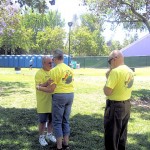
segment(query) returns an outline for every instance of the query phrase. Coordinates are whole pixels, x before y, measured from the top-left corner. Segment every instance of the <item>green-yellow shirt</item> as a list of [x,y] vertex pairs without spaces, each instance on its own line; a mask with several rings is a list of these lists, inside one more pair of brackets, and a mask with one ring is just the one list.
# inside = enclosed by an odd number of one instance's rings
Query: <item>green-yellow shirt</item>
[[[43,91],[36,90],[37,107],[37,112],[40,113],[51,113],[52,109],[52,97],[51,93],[41,92]],[[35,83],[36,85],[44,83],[50,78],[50,71],[44,71],[43,69],[39,69],[41,70],[38,70],[35,76]]]
[[53,80],[56,85],[56,87],[54,91],[54,93],[70,93],[74,92],[73,77],[73,69],[70,68],[70,67],[63,63],[62,63],[60,64],[59,64],[51,70],[50,74],[50,78]]
[[106,83],[106,87],[108,87],[112,89],[113,89],[113,91],[111,95],[107,97],[107,98],[111,100],[122,101],[127,100],[131,97],[131,93],[133,88],[134,74],[133,72],[129,67],[125,65],[122,65],[112,70],[109,75],[108,79]]

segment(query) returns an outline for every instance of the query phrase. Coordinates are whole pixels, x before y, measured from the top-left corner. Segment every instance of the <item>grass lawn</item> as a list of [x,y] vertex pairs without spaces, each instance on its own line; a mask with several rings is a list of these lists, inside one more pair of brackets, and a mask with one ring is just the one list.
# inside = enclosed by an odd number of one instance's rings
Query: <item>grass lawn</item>
[[[30,70],[28,69],[21,69],[21,74],[16,74],[13,68],[0,68],[0,150],[49,150],[52,144],[44,148],[39,146],[38,139],[38,129],[37,131],[38,118],[36,112],[36,104],[34,84],[34,76],[37,70],[37,69]],[[71,126],[71,130],[70,143],[72,150],[104,150],[103,127],[103,116],[105,104],[105,97],[103,93],[103,87],[105,83],[105,76],[106,69],[74,69],[75,75],[75,97],[72,110],[70,121]],[[133,93],[132,98],[132,108],[131,117],[128,128],[128,133],[127,150],[150,150],[150,68],[140,68],[135,70],[135,84]]]

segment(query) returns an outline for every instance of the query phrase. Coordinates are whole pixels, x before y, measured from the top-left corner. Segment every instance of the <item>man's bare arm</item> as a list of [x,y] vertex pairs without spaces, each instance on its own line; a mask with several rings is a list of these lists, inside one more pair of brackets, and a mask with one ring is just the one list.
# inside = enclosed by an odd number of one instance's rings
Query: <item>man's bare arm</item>
[[56,87],[56,84],[52,83],[52,84],[45,87],[38,85],[36,88],[37,90],[49,93],[53,93]]

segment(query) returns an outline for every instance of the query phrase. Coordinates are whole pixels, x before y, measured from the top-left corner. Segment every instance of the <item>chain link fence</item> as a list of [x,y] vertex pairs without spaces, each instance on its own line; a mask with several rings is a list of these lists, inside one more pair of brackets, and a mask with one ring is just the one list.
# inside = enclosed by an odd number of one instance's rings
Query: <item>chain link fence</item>
[[[86,56],[82,57],[75,57],[71,59],[77,62],[77,64],[80,64],[80,67],[83,68],[107,68],[109,65],[107,61],[108,59],[108,57],[102,56]],[[135,56],[137,57],[125,57],[125,64],[132,68],[141,67],[146,67],[150,66],[150,56],[137,56],[139,57]]]

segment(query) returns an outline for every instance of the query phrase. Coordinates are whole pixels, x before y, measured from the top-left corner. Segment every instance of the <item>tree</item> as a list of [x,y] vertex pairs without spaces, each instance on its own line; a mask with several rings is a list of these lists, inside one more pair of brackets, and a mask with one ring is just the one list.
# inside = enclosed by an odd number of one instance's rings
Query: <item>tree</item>
[[86,14],[83,14],[81,17],[81,25],[82,27],[86,26],[91,33],[93,41],[96,43],[95,50],[94,49],[95,53],[94,55],[106,55],[108,52],[107,48],[105,47],[107,47],[105,43],[104,37],[102,35],[102,30],[103,32],[102,26],[97,17],[90,13]]
[[80,27],[76,29],[72,32],[72,37],[71,35],[72,39],[71,46],[73,48],[71,48],[75,55],[76,54],[80,56],[86,56],[84,55],[91,56],[96,55],[96,51],[97,45],[93,39],[92,32],[89,31],[87,27]]
[[16,5],[12,5],[9,1],[9,0],[7,1],[3,0],[2,2],[1,0],[0,7],[0,35],[2,35],[6,28],[9,33],[10,35],[13,29],[19,21],[16,17],[16,15],[17,15],[19,11]]
[[129,39],[129,36],[125,38],[123,42],[122,47],[125,47],[134,42],[138,39],[138,35],[133,35],[135,36],[131,36]]
[[45,14],[43,13],[47,12],[49,3],[51,5],[55,5],[55,0],[15,0],[15,2],[20,4],[20,7],[24,7],[27,8],[27,7],[31,8],[33,12],[35,11],[41,14]]
[[87,5],[92,13],[97,16],[98,16],[100,21],[113,23],[112,24],[112,25],[119,24],[123,24],[123,28],[131,30],[135,29],[139,29],[140,31],[147,30],[148,30],[150,34],[150,0],[129,0],[131,1],[123,0],[98,0],[100,1],[94,0],[83,0],[84,5]]
[[123,47],[119,41],[112,41],[111,46],[110,44],[109,48],[111,51],[117,49],[119,50],[123,48]]
[[86,14],[81,15],[80,19],[81,17],[81,26],[85,26],[92,32],[96,30],[99,30],[101,33],[102,29],[102,25],[100,24],[98,19],[97,16],[94,15],[90,13]]
[[71,44],[70,42],[71,48],[71,53],[75,55],[84,56],[99,56],[106,55],[110,52],[108,47],[105,42],[104,38],[101,33],[102,33],[102,29],[101,25],[98,21],[97,17],[92,14],[84,14],[80,17],[81,19],[81,24],[80,26],[76,24],[76,25],[73,26],[73,30],[71,32]]
[[[21,51],[23,51],[25,53],[29,53],[29,51],[32,47],[34,43],[33,43],[32,39],[33,35],[33,30],[31,29],[27,29],[23,26],[21,21],[22,17],[18,15],[18,17],[16,14],[16,18],[17,17],[19,21],[16,25],[17,26],[14,26],[12,31],[11,31],[8,26],[4,31],[2,36],[1,37],[1,41],[0,46],[4,48],[4,49],[8,51],[6,52],[10,51],[10,54],[17,54],[16,51],[18,49],[20,50],[19,54],[20,54],[22,54]],[[9,27],[12,28],[12,26]]]
[[18,25],[19,21],[17,17],[19,11],[16,5],[14,5],[9,1],[11,0],[2,0],[0,4],[0,34],[1,36],[5,35],[3,36],[5,37],[1,38],[1,44],[5,43],[5,44],[1,46],[3,46],[5,50],[5,54],[7,54],[8,49],[10,48],[9,46],[10,44],[6,42],[6,37],[10,37],[14,34],[15,30],[15,27]]
[[100,31],[99,30],[95,30],[92,34],[93,35],[93,39],[97,45],[95,51],[96,51],[96,55],[101,56],[108,55],[110,52],[107,45],[106,44],[103,36],[102,36]]
[[50,54],[52,50],[57,49],[55,48],[59,48],[63,49],[64,47],[64,42],[63,42],[65,38],[65,34],[64,30],[58,27],[56,27],[53,29],[49,27],[46,27],[43,31],[39,31],[37,34],[37,42],[36,40],[38,47],[37,47],[40,53],[41,51],[41,53],[44,52],[46,54]]
[[45,19],[44,23],[45,21],[45,26],[47,26],[53,28],[58,27],[56,26],[63,27],[65,26],[65,21],[61,19],[61,14],[57,11],[49,11],[45,14],[46,16],[45,15]]
[[27,8],[28,7],[32,9],[32,11],[35,11],[39,13],[44,14],[47,9],[48,11],[48,5],[46,0],[16,0],[17,3],[19,3],[21,8],[23,7]]

